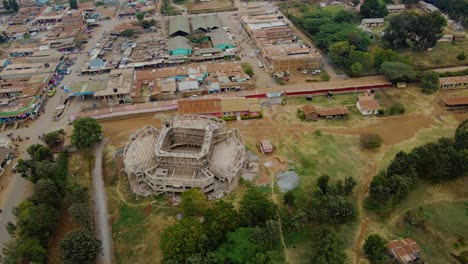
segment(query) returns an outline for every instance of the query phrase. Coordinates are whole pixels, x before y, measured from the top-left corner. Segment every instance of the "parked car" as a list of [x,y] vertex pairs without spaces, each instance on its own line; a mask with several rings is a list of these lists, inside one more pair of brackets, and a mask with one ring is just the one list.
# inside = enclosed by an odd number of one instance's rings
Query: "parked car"
[[260,61],[258,61],[258,66],[259,68],[263,68],[263,63]]
[[255,53],[251,53],[249,56],[249,57],[254,58],[255,57]]
[[303,69],[302,72],[303,74],[307,74],[309,72],[305,69]]
[[321,70],[315,70],[311,72],[313,73],[311,74],[316,75],[321,73]]

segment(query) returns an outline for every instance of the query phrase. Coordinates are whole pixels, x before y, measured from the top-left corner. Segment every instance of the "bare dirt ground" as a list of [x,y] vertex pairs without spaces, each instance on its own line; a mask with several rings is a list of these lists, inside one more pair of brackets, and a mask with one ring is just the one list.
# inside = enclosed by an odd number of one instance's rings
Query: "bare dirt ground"
[[195,1],[190,3],[192,4],[188,7],[189,11],[197,11],[215,9],[220,9],[229,8],[234,6],[233,1],[229,0],[217,0],[215,1],[203,2]]
[[[321,120],[317,122],[302,122],[296,116],[296,110],[304,105],[304,101],[298,100],[291,100],[284,106],[279,105],[265,108],[263,119],[235,121],[227,123],[228,128],[238,128],[244,136],[248,148],[253,151],[260,157],[261,171],[257,183],[269,184],[272,188],[271,194],[274,201],[280,201],[281,194],[277,194],[273,188],[276,173],[289,169],[288,159],[297,160],[295,154],[296,148],[304,154],[314,153],[316,145],[308,143],[315,140],[311,136],[313,131],[320,130],[325,134],[335,135],[334,142],[326,142],[333,151],[339,151],[334,162],[345,161],[351,166],[358,177],[359,184],[355,193],[360,214],[360,220],[352,240],[354,245],[350,250],[350,257],[356,264],[364,260],[361,250],[365,237],[371,232],[382,232],[375,218],[367,213],[362,207],[365,198],[372,178],[385,164],[386,160],[391,158],[395,151],[413,147],[441,136],[452,136],[444,131],[453,131],[459,121],[468,118],[468,114],[454,115],[439,105],[439,97],[454,95],[457,91],[444,92],[433,96],[422,95],[415,88],[407,90],[391,90],[387,93],[391,100],[397,100],[402,102],[407,106],[408,114],[390,117],[362,117],[351,110],[353,116],[348,120]],[[132,133],[146,124],[150,124],[161,128],[162,121],[173,113],[160,115],[147,115],[118,120],[106,121],[101,122],[105,136],[111,138],[109,150],[123,147]],[[344,144],[355,144],[360,133],[377,133],[381,135],[384,141],[384,145],[378,152],[364,152],[353,146],[348,152],[340,152]],[[260,154],[256,148],[256,144],[262,139],[269,139],[278,146],[278,151],[268,156]],[[285,243],[285,256],[293,263],[301,258],[302,250],[287,248]],[[121,203],[131,203],[128,199],[128,194],[122,193],[110,201]],[[128,252],[128,248],[117,241],[116,254],[122,256],[124,252]],[[118,189],[122,189],[121,183],[125,184],[125,176],[119,176]],[[154,227],[153,222],[149,220],[144,225],[145,229]],[[272,161],[273,165],[268,167],[262,166],[265,161]],[[156,212],[153,208],[148,219],[153,219]],[[301,185],[311,183],[306,179],[301,179]],[[228,196],[227,198],[236,200],[238,196],[235,191],[235,197]],[[433,129],[438,129],[438,134],[431,134]],[[151,236],[159,246],[158,238]],[[451,192],[445,189],[438,193]],[[427,196],[427,201],[436,199]],[[436,191],[431,189],[430,193],[436,194]],[[324,160],[330,158],[325,155]],[[138,202],[137,206],[144,206]],[[318,100],[313,102],[326,102]],[[162,221],[167,219],[157,218]]]

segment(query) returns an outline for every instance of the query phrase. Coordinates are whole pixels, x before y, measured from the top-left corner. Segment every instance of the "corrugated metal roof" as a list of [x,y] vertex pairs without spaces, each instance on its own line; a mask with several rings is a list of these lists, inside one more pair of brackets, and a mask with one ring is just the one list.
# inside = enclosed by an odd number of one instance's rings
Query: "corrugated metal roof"
[[455,106],[464,105],[468,105],[468,96],[462,96],[458,97],[444,98],[442,99],[447,106]]
[[419,259],[418,254],[420,250],[419,246],[414,240],[410,238],[405,238],[407,239],[399,240],[395,240],[389,243],[387,246],[388,249],[394,258],[400,263],[408,263],[415,260]]
[[190,34],[190,28],[188,18],[185,16],[174,16],[176,17],[172,17],[169,21],[169,35],[172,35],[178,31],[180,31]]
[[232,41],[229,38],[225,30],[223,29],[217,29],[207,34],[210,38],[213,46],[216,46],[225,44],[229,44],[233,45]]
[[222,112],[221,103],[221,98],[208,98],[206,99],[182,99],[178,101],[178,110],[179,114],[213,114]]
[[168,39],[167,44],[168,50],[173,50],[180,49],[191,50],[192,48],[187,38],[179,36],[178,36]]

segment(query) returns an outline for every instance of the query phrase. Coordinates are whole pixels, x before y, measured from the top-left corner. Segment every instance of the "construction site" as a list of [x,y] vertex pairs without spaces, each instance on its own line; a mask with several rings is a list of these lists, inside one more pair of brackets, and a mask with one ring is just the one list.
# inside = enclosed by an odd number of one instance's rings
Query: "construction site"
[[148,125],[136,131],[130,138],[124,149],[124,165],[132,190],[137,194],[146,196],[164,194],[175,195],[191,188],[198,188],[206,194],[214,194],[216,198],[230,192],[236,188],[240,179],[245,159],[245,145],[243,137],[237,129],[227,130],[224,120],[209,116],[189,115],[179,115],[166,120],[161,129]]

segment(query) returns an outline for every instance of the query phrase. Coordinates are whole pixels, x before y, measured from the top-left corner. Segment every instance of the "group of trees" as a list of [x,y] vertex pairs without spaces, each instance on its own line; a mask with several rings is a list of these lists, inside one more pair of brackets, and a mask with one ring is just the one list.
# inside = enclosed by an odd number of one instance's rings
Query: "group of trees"
[[102,137],[102,131],[100,126],[95,119],[91,118],[81,118],[73,121],[73,128],[74,128],[72,136],[72,144],[78,148],[78,149],[82,148],[86,148],[90,146],[95,142],[101,141]]
[[388,13],[387,7],[387,3],[385,1],[381,0],[365,0],[363,4],[361,5],[360,9],[360,13],[363,18],[384,18]]
[[145,15],[142,13],[140,12],[136,14],[137,19],[142,27],[145,29],[151,28],[151,27],[156,25],[156,20],[154,19],[148,20],[144,20]]
[[436,44],[438,39],[442,38],[443,29],[447,24],[445,19],[440,12],[419,13],[407,11],[390,18],[388,27],[384,31],[383,40],[391,47],[397,49],[408,48],[412,48],[416,50],[426,50],[432,47]]
[[78,1],[76,0],[69,0],[69,3],[70,9],[78,9]]
[[19,9],[20,8],[18,2],[15,0],[4,0],[2,1],[3,7],[7,10],[13,10],[11,11],[17,12]]
[[[221,200],[216,202],[212,206],[208,206],[204,194],[198,189],[193,189],[183,193],[180,208],[184,216],[182,220],[164,230],[161,239],[161,247],[166,263],[259,263],[280,263],[278,253],[275,251],[279,242],[279,227],[276,218],[276,206],[257,189],[251,186],[240,202],[240,207],[237,211],[232,204]],[[198,216],[203,216],[203,221],[199,220]]]
[[346,41],[351,45],[352,45],[359,51],[366,51],[371,41],[370,36],[358,28],[357,29],[357,24],[360,18],[359,18],[358,14],[348,11],[343,10],[334,15],[330,12],[319,9],[319,10],[312,12],[307,12],[301,17],[296,17],[290,14],[289,17],[297,24],[309,33],[318,46],[327,50],[329,49],[332,44],[342,41]]
[[468,26],[468,2],[464,0],[428,0],[427,2],[435,5],[436,6],[449,16],[450,18],[463,24],[465,27]]
[[51,151],[43,145],[36,144],[31,146],[26,150],[32,159],[19,161],[18,170],[22,176],[34,183],[33,192],[30,198],[23,202],[18,207],[14,209],[13,214],[18,218],[17,225],[9,222],[6,227],[11,236],[15,239],[7,243],[3,251],[3,261],[6,263],[42,263],[46,260],[48,242],[53,233],[54,228],[58,220],[60,201],[64,194],[64,185],[67,167],[67,154],[63,152],[59,154],[58,161],[53,163],[53,155]]
[[456,131],[454,139],[444,138],[439,139],[437,142],[429,143],[414,149],[410,153],[401,152],[397,153],[395,157],[386,170],[381,172],[373,178],[370,187],[369,205],[376,206],[384,205],[384,210],[390,209],[398,202],[407,196],[407,195],[419,180],[442,181],[449,180],[466,174],[468,167],[468,120],[466,120],[459,125]]

